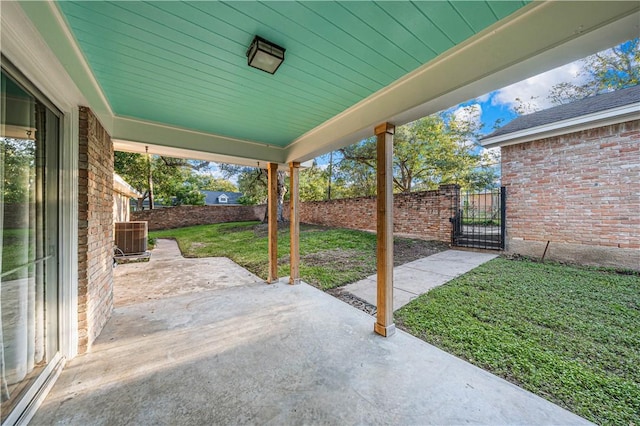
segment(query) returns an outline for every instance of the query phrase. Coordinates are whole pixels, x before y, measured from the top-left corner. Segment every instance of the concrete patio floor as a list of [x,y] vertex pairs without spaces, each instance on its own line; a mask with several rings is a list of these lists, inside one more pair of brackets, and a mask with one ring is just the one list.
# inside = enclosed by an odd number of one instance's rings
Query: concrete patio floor
[[[374,318],[308,285],[266,284],[232,262],[216,268],[210,259],[203,259],[201,274],[216,273],[228,277],[196,286],[171,274],[199,259],[169,259],[165,262],[156,259],[145,266],[156,271],[162,286],[162,295],[145,295],[145,290],[144,276],[134,280],[128,271],[144,272],[145,265],[120,265],[116,284],[121,295],[139,293],[144,297],[116,299],[116,310],[90,352],[71,360],[30,424],[37,425],[95,425],[330,424],[448,424],[536,424],[589,424],[586,420],[401,331],[387,339],[372,333]],[[225,268],[233,273],[219,271]]]

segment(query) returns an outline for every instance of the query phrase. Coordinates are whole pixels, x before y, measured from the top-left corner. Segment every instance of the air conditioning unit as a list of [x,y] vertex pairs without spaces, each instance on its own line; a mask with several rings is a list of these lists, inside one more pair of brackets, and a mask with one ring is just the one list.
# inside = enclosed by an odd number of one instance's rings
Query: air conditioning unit
[[118,249],[125,255],[146,253],[147,249],[148,228],[146,221],[136,221],[132,222],[115,222],[115,243]]

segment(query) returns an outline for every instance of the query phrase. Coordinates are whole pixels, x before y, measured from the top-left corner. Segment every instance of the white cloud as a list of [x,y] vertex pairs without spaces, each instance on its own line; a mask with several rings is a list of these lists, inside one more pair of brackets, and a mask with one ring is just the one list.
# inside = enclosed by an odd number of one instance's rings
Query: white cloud
[[563,82],[570,82],[576,84],[580,84],[583,80],[578,74],[581,67],[580,61],[576,61],[571,63],[551,70],[522,81],[511,85],[494,92],[491,98],[491,105],[505,105],[512,106],[517,105],[516,98],[520,98],[523,102],[531,104],[539,109],[549,108],[552,104],[547,98],[550,90],[554,85]]
[[[460,106],[453,111],[452,115],[455,120],[460,123],[469,123],[470,128],[480,128],[482,125],[482,106],[477,103],[464,106]],[[463,146],[471,147],[476,144],[476,140],[472,137],[458,142]]]
[[479,103],[476,103],[465,106],[461,106],[453,111],[453,116],[456,121],[467,122],[478,125],[481,125],[482,107]]
[[488,101],[491,95],[491,93],[488,93],[486,94],[476,98],[475,101],[478,103],[483,103]]
[[492,148],[483,148],[481,152],[485,155],[482,161],[482,165],[495,165],[500,164],[501,154],[501,147],[496,147]]

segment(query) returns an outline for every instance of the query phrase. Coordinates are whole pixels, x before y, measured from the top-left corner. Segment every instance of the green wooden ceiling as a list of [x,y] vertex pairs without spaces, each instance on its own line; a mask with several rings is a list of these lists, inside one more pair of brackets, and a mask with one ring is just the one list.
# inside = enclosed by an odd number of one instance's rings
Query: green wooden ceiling
[[[525,5],[523,1],[346,2],[109,2],[64,1],[57,3],[115,115],[151,121],[189,129],[284,147],[295,139]],[[255,34],[287,48],[285,62],[273,76],[247,66],[245,52]]]

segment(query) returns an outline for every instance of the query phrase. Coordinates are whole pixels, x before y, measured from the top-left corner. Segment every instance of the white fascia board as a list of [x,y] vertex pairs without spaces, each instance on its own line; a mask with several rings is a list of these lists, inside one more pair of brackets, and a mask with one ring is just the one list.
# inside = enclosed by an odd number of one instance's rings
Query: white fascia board
[[[94,76],[83,54],[69,28],[67,23],[55,2],[51,1],[40,1],[34,2],[27,1],[23,2],[3,2],[3,15],[7,4],[19,4],[28,19],[30,25],[46,37],[42,38],[48,48],[46,56],[51,56],[56,63],[61,64],[67,75],[66,78],[80,95],[76,98],[75,107],[88,106],[109,134],[112,130],[113,111],[102,90]],[[69,84],[64,84],[60,90],[64,90],[68,94],[72,89]],[[42,70],[49,75],[49,67]],[[5,40],[3,36],[3,45]]]
[[257,167],[266,167],[267,162],[275,163],[285,166],[285,149],[261,143],[222,136],[150,122],[115,116],[114,121],[114,130],[112,137],[116,150],[144,153],[148,145],[150,153],[181,158],[197,159],[250,166]]
[[383,122],[401,125],[460,103],[604,49],[637,36],[640,17],[640,3],[619,1],[601,2],[579,1],[557,1],[553,2],[533,2],[428,63],[305,134],[288,145],[287,161],[306,161],[316,156],[372,136],[374,127]]
[[535,140],[543,139],[581,131],[624,122],[635,119],[640,119],[640,102],[628,105],[582,116],[530,128],[482,140],[481,145],[486,148],[491,148],[511,145],[529,142]]
[[114,191],[131,198],[138,198],[142,197],[142,194],[134,188],[128,183],[119,175],[117,173],[113,173],[113,179]]
[[1,47],[2,54],[14,64],[30,81],[34,83],[43,94],[62,111],[73,109],[80,105],[85,104],[86,100],[59,60],[51,50],[35,25],[25,13],[19,2],[1,2],[2,11],[0,15]]

